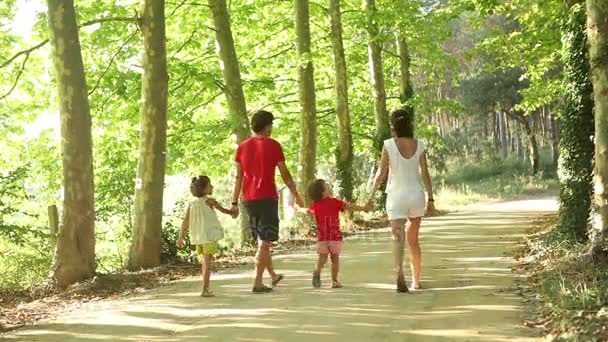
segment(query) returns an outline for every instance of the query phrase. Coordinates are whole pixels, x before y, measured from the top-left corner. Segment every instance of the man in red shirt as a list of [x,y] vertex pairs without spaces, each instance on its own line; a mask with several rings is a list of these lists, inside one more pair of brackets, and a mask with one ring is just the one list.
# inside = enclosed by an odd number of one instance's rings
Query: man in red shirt
[[303,207],[303,203],[292,177],[285,164],[285,159],[280,144],[270,137],[272,132],[273,116],[270,112],[259,110],[252,115],[251,124],[254,135],[245,141],[238,147],[235,159],[236,163],[236,179],[234,187],[232,203],[232,210],[238,214],[238,200],[242,191],[244,201],[244,205],[249,215],[249,221],[253,236],[258,242],[256,257],[256,276],[252,292],[257,293],[270,292],[272,288],[265,286],[262,281],[264,270],[268,269],[273,277],[272,284],[275,285],[282,279],[282,275],[276,275],[272,268],[272,260],[270,250],[273,242],[278,240],[279,234],[278,195],[275,182],[275,171],[277,167],[285,183],[292,193],[297,204]]

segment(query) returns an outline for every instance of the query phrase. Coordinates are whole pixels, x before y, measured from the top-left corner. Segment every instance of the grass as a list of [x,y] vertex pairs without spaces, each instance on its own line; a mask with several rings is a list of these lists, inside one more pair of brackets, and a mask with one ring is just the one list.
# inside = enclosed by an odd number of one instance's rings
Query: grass
[[435,182],[437,202],[440,207],[448,209],[481,201],[499,200],[520,195],[530,195],[558,190],[557,180],[553,177],[554,173],[550,165],[543,165],[538,175],[533,176],[526,163],[516,159],[487,161],[476,164],[461,166],[452,166],[450,174],[435,176]]
[[536,291],[540,304],[540,317],[552,340],[563,341],[608,341],[608,265],[595,262],[583,256],[587,249],[584,245],[574,245],[561,244],[551,237],[549,233],[554,224],[555,217],[551,217],[543,223],[545,231],[534,236],[529,243],[525,259],[532,261],[528,270],[529,276],[529,285]]

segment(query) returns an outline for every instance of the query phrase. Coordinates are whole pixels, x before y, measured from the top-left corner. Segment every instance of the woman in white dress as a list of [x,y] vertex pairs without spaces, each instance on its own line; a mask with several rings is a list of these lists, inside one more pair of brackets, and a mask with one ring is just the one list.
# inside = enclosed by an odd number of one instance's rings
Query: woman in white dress
[[[431,178],[428,170],[426,157],[423,143],[414,138],[413,117],[409,111],[402,109],[391,112],[392,130],[393,138],[384,141],[380,165],[375,176],[372,197],[388,177],[386,188],[387,197],[386,208],[387,214],[391,224],[393,240],[393,251],[395,262],[397,292],[408,292],[408,288],[405,282],[403,268],[405,240],[405,232],[407,232],[407,241],[409,246],[412,277],[412,289],[419,289],[423,287],[420,281],[421,269],[421,254],[418,237],[422,217],[434,211],[434,203]],[[423,182],[427,195],[426,201],[422,186]]]

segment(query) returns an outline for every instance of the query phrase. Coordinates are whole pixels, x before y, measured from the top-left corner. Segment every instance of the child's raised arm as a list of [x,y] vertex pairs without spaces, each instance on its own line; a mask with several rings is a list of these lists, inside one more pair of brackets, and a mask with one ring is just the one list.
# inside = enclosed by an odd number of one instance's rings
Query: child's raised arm
[[349,211],[369,211],[373,209],[373,203],[374,202],[370,201],[364,206],[361,206],[356,204],[345,202],[344,210]]
[[184,240],[185,234],[187,231],[189,227],[190,207],[188,206],[186,213],[181,226],[177,243],[178,248],[183,248],[184,244]]

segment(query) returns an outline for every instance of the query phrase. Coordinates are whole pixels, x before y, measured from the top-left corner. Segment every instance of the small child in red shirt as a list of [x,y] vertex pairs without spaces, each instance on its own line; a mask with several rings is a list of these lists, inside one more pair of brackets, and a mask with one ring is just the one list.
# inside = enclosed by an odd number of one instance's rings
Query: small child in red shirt
[[317,249],[319,256],[316,268],[313,273],[312,286],[318,289],[321,285],[320,273],[329,256],[331,257],[332,267],[332,288],[341,288],[342,286],[338,280],[339,264],[339,256],[341,251],[342,241],[342,236],[340,230],[340,212],[347,210],[350,211],[368,211],[372,209],[371,203],[366,206],[360,206],[342,201],[331,196],[331,191],[329,185],[322,179],[318,179],[310,183],[308,190],[309,197],[313,202],[308,209],[298,208],[300,212],[313,214],[317,225]]

